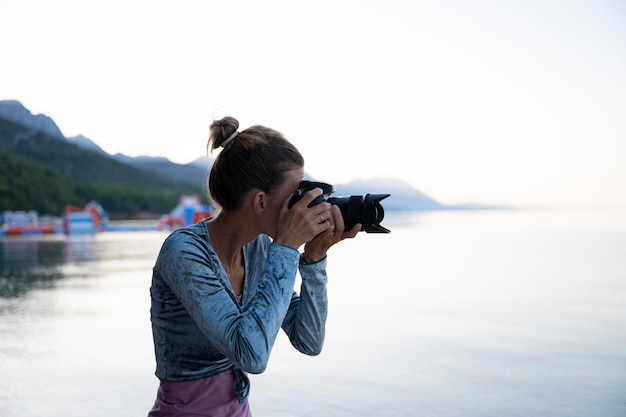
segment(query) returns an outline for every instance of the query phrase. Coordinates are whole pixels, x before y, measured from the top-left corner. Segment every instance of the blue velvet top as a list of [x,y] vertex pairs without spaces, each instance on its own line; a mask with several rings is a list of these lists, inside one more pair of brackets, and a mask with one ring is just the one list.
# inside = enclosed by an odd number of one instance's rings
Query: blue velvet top
[[[238,379],[237,396],[241,401],[248,393],[249,383],[243,372],[260,373],[265,370],[273,344],[280,328],[284,329],[294,347],[304,354],[315,355],[321,351],[324,339],[327,312],[326,273],[326,258],[314,264],[304,264],[297,250],[271,242],[268,236],[260,235],[243,248],[245,278],[241,306],[237,301],[222,265],[213,249],[205,221],[173,232],[164,242],[153,270],[151,289],[151,319],[156,361],[156,375],[160,380],[175,381],[186,381],[209,377],[234,367]],[[293,290],[298,266],[302,280],[300,295]]]

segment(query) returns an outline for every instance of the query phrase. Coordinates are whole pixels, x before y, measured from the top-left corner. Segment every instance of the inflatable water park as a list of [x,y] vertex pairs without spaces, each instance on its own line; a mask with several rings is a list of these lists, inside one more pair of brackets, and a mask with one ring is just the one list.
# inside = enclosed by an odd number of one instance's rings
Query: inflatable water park
[[164,214],[160,219],[153,224],[115,224],[110,222],[108,216],[102,206],[97,201],[90,201],[83,207],[67,205],[62,217],[42,216],[40,217],[36,211],[4,211],[0,216],[0,236],[18,236],[52,234],[81,235],[115,231],[139,231],[162,230],[169,231],[199,222],[203,219],[213,215],[213,211],[209,205],[202,204],[198,195],[182,195],[178,203],[168,214]]

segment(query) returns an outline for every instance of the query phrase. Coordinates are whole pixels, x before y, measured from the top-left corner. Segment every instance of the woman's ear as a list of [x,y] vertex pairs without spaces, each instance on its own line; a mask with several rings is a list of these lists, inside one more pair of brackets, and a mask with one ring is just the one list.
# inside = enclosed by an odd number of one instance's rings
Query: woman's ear
[[253,196],[253,201],[252,199],[254,213],[256,214],[260,214],[264,212],[267,207],[267,195],[266,193],[262,191],[257,191]]

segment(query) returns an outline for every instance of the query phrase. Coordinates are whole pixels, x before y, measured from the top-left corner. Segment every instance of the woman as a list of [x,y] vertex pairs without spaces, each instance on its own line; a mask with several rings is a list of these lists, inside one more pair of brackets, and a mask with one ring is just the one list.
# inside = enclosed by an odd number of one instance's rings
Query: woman
[[[208,180],[209,194],[214,205],[221,209],[215,217],[175,231],[164,242],[154,268],[151,289],[151,317],[156,360],[156,375],[160,380],[156,401],[148,416],[250,416],[248,401],[249,381],[246,374],[264,372],[277,334],[282,326],[294,347],[304,354],[317,355],[322,349],[327,311],[326,278],[326,253],[331,246],[346,238],[353,238],[362,226],[358,224],[346,232],[338,207],[325,202],[308,207],[311,202],[323,192],[319,189],[312,190],[289,209],[288,202],[304,176],[304,161],[298,150],[277,131],[261,126],[254,126],[239,132],[237,119],[227,117],[211,124],[208,149],[222,148],[213,165]],[[298,268],[302,279],[299,294],[293,289]],[[304,244],[302,255],[297,251]]]

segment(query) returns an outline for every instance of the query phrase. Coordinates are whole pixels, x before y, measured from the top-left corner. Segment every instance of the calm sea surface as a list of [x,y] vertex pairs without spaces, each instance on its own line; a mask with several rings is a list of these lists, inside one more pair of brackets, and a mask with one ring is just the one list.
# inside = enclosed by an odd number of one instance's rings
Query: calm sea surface
[[[359,234],[358,238],[334,248],[329,257],[329,286],[330,308],[326,343],[322,355],[311,358],[296,353],[281,334],[265,374],[252,376],[251,406],[255,416],[368,416],[479,417],[484,416],[557,417],[626,417],[626,211],[478,211],[472,212],[388,213],[383,224],[392,230],[390,235]],[[151,269],[165,234],[160,232],[118,233],[110,232],[91,237],[50,237],[0,238],[0,416],[93,417],[145,416],[153,401],[157,387],[149,318],[149,290]]]

